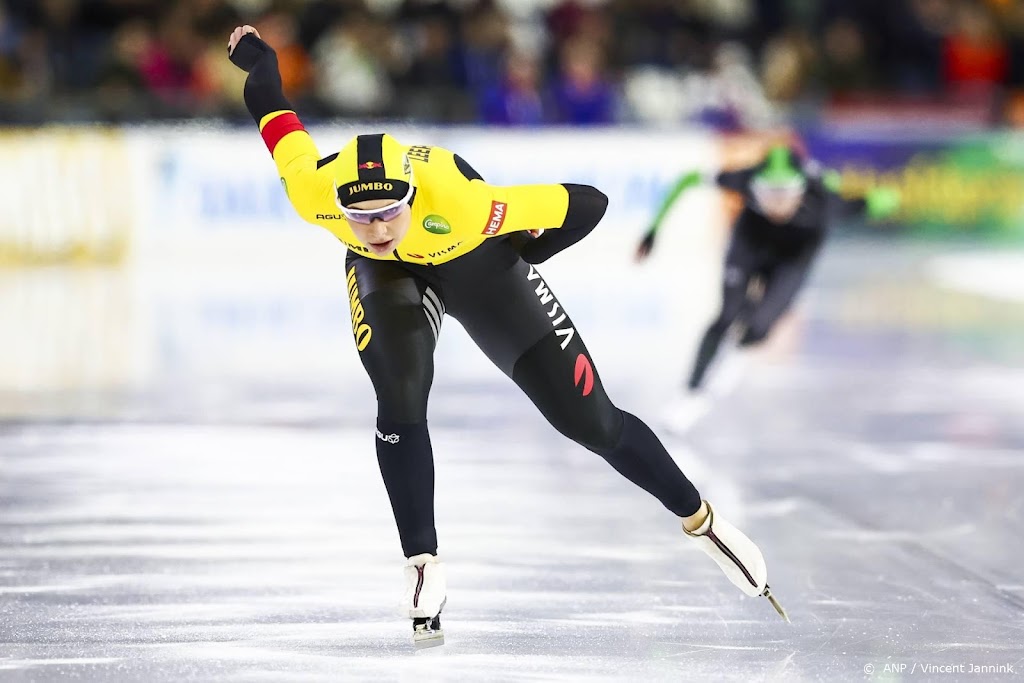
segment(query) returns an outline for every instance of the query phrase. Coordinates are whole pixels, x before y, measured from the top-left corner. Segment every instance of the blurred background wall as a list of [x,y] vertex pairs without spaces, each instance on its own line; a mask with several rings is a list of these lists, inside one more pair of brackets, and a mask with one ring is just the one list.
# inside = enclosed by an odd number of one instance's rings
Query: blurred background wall
[[[1007,249],[1007,261],[946,261],[935,275],[962,289],[1024,299],[1014,253],[1024,230],[1024,4],[1015,0],[210,0],[0,0],[0,416],[225,414],[272,385],[267,413],[287,410],[291,384],[306,416],[310,386],[346,384],[364,399],[369,389],[348,339],[342,247],[326,233],[295,218],[240,97],[245,76],[226,60],[227,35],[238,24],[251,22],[278,51],[286,92],[326,156],[356,132],[387,129],[404,141],[452,147],[494,183],[575,181],[595,184],[611,196],[610,214],[598,232],[545,270],[603,362],[605,380],[627,382],[648,363],[655,382],[675,383],[701,325],[715,306],[730,209],[713,190],[696,191],[679,205],[652,267],[641,270],[631,265],[632,250],[663,192],[680,172],[751,162],[770,140],[787,140],[841,172],[846,194],[884,183],[901,188],[905,202],[896,219],[881,225],[845,224],[840,236],[906,243],[916,241]],[[485,364],[461,363],[470,342],[457,334],[438,350],[449,377],[493,372]],[[647,339],[643,357],[622,355],[624,341]]]

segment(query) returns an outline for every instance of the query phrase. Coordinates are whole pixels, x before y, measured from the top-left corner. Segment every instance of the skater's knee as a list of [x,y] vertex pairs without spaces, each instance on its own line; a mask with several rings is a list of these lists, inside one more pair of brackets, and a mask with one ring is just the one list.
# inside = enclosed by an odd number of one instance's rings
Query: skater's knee
[[764,341],[770,333],[773,321],[761,320],[754,319],[749,324],[739,342],[739,346],[750,346],[758,344]]
[[621,438],[623,423],[623,412],[609,402],[607,406],[603,406],[597,410],[587,411],[570,415],[563,425],[554,424],[556,428],[569,438],[593,452],[600,453],[608,451],[615,448]]
[[431,380],[430,376],[422,372],[410,372],[391,376],[383,380],[374,382],[377,395],[378,415],[392,421],[403,423],[414,423],[426,421],[426,412]]
[[720,314],[710,325],[707,332],[712,335],[721,336],[725,334],[733,321],[733,319]]
[[709,326],[706,335],[715,338],[722,338],[737,319],[738,315],[738,311],[727,311],[723,310],[713,322]]

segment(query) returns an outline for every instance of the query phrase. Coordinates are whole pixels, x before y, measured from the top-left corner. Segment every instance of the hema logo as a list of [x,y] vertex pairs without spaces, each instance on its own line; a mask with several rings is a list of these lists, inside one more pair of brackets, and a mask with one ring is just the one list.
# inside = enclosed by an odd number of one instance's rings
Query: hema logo
[[503,202],[492,201],[489,221],[482,234],[490,236],[496,235],[501,229],[507,214],[507,204]]

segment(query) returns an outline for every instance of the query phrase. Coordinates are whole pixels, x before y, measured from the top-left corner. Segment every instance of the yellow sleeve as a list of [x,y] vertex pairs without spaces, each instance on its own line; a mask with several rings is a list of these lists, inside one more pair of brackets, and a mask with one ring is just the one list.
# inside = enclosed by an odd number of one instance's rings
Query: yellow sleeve
[[564,186],[559,184],[538,185],[488,186],[491,196],[491,210],[485,233],[488,237],[513,232],[540,229],[554,229],[562,227],[568,208],[568,192]]
[[315,216],[325,211],[325,206],[334,207],[334,188],[331,175],[318,169],[319,154],[314,142],[292,111],[276,111],[264,117],[260,123],[260,131],[272,155],[287,196],[301,218],[316,224]]
[[568,190],[561,184],[499,186],[486,183],[462,160],[448,150],[438,147],[414,147],[408,150],[418,184],[423,191],[422,198],[429,208],[428,213],[436,210],[453,221],[468,238],[487,237],[527,230],[559,228],[563,225],[568,208]]

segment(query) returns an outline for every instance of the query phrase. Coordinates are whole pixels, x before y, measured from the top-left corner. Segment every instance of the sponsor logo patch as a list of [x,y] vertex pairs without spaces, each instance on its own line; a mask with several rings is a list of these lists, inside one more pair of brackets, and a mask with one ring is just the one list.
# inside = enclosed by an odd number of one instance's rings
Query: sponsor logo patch
[[358,169],[364,169],[371,170],[377,168],[383,168],[383,164],[379,162],[373,161],[369,161],[358,165]]
[[429,161],[429,157],[431,152],[432,146],[415,145],[410,147],[407,153],[408,158],[425,162]]
[[438,235],[449,234],[452,230],[451,226],[446,219],[441,216],[434,214],[426,216],[423,221],[423,226],[426,231]]
[[397,444],[400,440],[400,436],[394,433],[386,435],[382,434],[380,431],[375,429],[376,435],[378,439],[385,442],[393,444]]
[[492,201],[489,220],[482,234],[490,236],[496,235],[501,229],[507,214],[507,204],[503,202]]
[[[574,383],[576,387],[581,388],[582,392],[582,396],[587,397],[591,392],[594,385],[594,375],[593,368],[591,363],[584,353],[580,353],[577,357],[575,364],[574,375]],[[580,386],[582,380],[582,388]]]
[[575,331],[565,312],[561,310],[560,305],[534,266],[530,265],[526,280],[538,282],[535,292],[541,305],[545,307],[550,304],[552,308],[546,312],[551,321],[557,337],[561,339],[560,345],[563,352],[574,337]]
[[349,196],[356,194],[357,192],[368,191],[379,191],[384,190],[389,191],[393,190],[393,184],[389,182],[381,182],[368,182],[356,183],[348,187],[348,192]]
[[445,255],[457,249],[462,243],[461,241],[446,248],[433,252],[429,253],[430,257],[435,258],[440,256]]
[[354,265],[347,273],[352,329],[357,348],[361,352],[367,347],[372,337],[372,328],[363,321],[365,317],[365,311],[361,303]]

